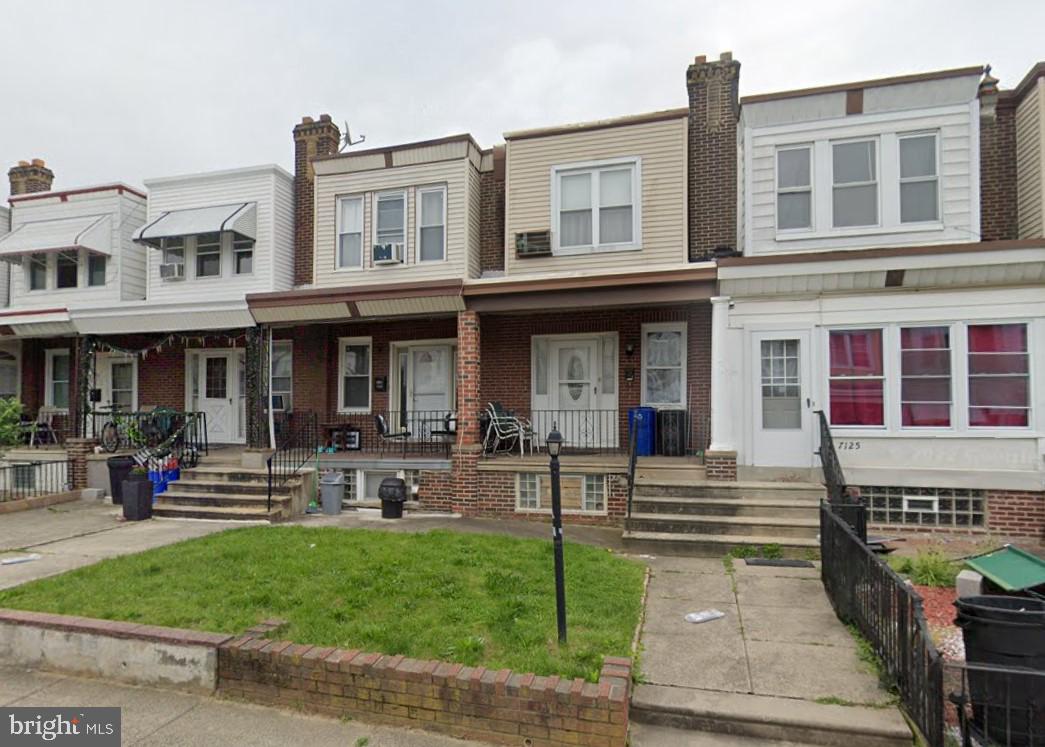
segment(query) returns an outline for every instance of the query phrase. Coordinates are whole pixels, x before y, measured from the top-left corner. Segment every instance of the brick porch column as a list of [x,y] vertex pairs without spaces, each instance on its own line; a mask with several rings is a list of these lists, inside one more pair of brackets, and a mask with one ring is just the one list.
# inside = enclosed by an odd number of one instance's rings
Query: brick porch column
[[711,442],[705,457],[706,475],[709,480],[735,481],[737,477],[735,436],[733,426],[737,416],[734,411],[730,389],[731,370],[727,358],[727,341],[730,298],[726,295],[710,298],[712,306],[711,355]]
[[96,441],[92,438],[73,437],[67,439],[65,444],[69,466],[70,474],[69,479],[74,490],[79,490],[87,487],[87,456],[93,452]]
[[456,378],[457,412],[457,441],[453,450],[452,462],[454,493],[452,505],[455,512],[466,513],[474,512],[477,499],[477,465],[481,450],[479,435],[479,416],[481,411],[480,388],[480,321],[477,311],[460,311],[457,318],[457,342],[458,346]]

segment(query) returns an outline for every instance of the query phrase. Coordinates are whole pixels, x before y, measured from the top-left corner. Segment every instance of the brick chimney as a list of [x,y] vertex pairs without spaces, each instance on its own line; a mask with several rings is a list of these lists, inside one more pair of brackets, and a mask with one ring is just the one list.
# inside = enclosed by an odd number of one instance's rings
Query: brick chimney
[[294,219],[295,223],[294,264],[294,285],[312,284],[314,257],[314,173],[311,161],[318,156],[337,154],[340,140],[340,131],[328,114],[322,114],[317,122],[307,115],[293,130],[295,150],[295,196]]
[[10,195],[15,196],[25,194],[50,191],[54,178],[53,172],[47,168],[43,159],[34,159],[30,161],[20,161],[17,166],[11,168],[8,173],[10,185]]
[[737,249],[736,215],[737,193],[737,130],[739,114],[739,79],[740,63],[733,60],[731,52],[723,52],[718,61],[708,62],[705,56],[698,56],[688,68],[686,78],[689,103],[688,139],[689,261],[708,259],[716,249]]
[[979,85],[978,96],[980,107],[980,239],[984,241],[1014,239],[1018,237],[1017,152],[1016,100],[1011,91],[999,91],[997,78],[993,77],[988,66]]

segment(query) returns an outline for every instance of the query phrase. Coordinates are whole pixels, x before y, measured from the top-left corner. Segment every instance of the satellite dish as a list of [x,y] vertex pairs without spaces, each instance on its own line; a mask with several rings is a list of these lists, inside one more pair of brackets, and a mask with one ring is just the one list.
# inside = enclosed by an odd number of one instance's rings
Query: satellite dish
[[365,134],[360,135],[358,139],[353,141],[351,135],[349,125],[347,121],[344,122],[344,132],[342,136],[339,152],[343,152],[348,148],[359,144],[365,142],[366,137]]

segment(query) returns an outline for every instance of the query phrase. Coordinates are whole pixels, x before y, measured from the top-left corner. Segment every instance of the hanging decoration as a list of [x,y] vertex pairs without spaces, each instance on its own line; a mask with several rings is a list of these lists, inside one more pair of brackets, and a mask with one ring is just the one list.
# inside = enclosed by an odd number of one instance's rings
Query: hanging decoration
[[229,347],[239,347],[239,343],[248,341],[246,333],[233,334],[226,332],[214,332],[216,333],[188,335],[171,333],[162,338],[137,349],[124,347],[105,340],[93,338],[90,352],[111,352],[130,357],[139,356],[144,359],[151,353],[161,353],[165,347],[172,346],[180,342],[183,347],[203,347],[207,340],[216,340],[222,342]]

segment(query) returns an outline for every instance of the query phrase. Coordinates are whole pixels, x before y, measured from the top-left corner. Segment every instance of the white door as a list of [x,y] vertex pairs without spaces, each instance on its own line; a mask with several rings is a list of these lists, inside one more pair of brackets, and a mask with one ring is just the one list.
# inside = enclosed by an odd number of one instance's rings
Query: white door
[[590,339],[554,340],[550,345],[550,373],[552,380],[550,390],[555,420],[567,446],[578,448],[589,448],[603,445],[599,443],[598,382],[596,370],[598,341]]
[[755,466],[812,467],[814,462],[813,415],[811,407],[810,370],[810,336],[808,331],[774,332],[753,333],[752,366],[753,462]]
[[199,358],[199,394],[198,401],[199,409],[206,414],[208,440],[213,443],[230,443],[238,441],[238,398],[234,392],[235,372],[237,357],[226,352],[219,353],[200,353]]

